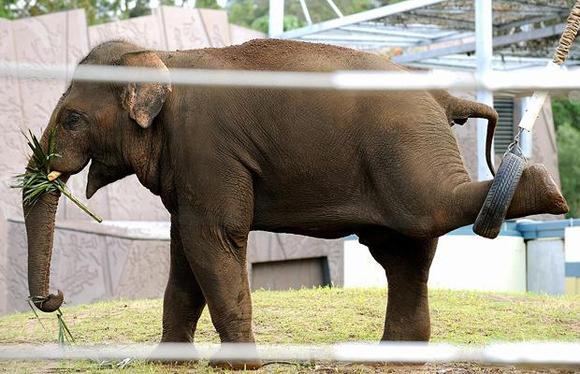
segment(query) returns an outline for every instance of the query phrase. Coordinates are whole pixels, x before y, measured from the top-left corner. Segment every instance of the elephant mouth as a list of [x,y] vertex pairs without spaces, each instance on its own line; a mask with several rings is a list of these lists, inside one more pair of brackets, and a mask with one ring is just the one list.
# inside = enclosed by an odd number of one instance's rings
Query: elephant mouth
[[125,177],[131,174],[130,169],[121,167],[108,165],[100,160],[93,158],[90,165],[86,189],[86,198],[90,199],[98,190],[107,185]]

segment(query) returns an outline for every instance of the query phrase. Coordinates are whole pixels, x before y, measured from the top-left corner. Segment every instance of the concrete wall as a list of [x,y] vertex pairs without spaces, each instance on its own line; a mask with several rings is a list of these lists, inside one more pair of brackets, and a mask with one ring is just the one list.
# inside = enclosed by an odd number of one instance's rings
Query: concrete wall
[[[23,171],[26,161],[26,146],[21,132],[29,128],[38,134],[42,126],[46,127],[52,109],[65,89],[66,81],[21,80],[7,79],[0,83],[4,85],[0,91],[0,125],[2,132],[0,139],[0,199],[5,215],[9,217],[21,216],[20,195],[18,191],[10,189],[11,177]],[[84,11],[71,11],[12,21],[0,20],[0,58],[7,61],[49,64],[61,64],[74,63],[87,52],[86,27]],[[59,218],[66,215],[66,203],[59,209]]]
[[[67,304],[71,305],[118,298],[137,299],[163,296],[169,271],[170,222],[120,221],[107,221],[103,223],[59,221],[56,227],[50,279],[51,291],[62,290]],[[331,284],[342,286],[343,272],[343,240],[319,240],[301,236],[252,232],[249,239],[248,254],[248,266],[251,274],[253,264],[276,261],[322,257],[327,259]],[[0,315],[28,309],[27,262],[27,249],[24,223],[20,220],[0,220],[0,298]]]
[[[436,255],[430,270],[429,286],[433,288],[511,292],[526,292],[526,248],[523,238],[515,236],[501,236],[493,241],[473,235],[444,235],[439,241]],[[355,287],[384,286],[386,282],[386,277],[383,269],[374,260],[365,246],[360,244],[355,240],[347,240],[345,244],[344,257],[344,287]]]
[[568,294],[580,294],[580,227],[570,227],[565,229],[565,292]]
[[[50,282],[52,292],[58,289],[64,291],[66,304],[77,304],[109,299],[124,298],[132,299],[162,296],[166,285],[169,272],[169,237],[149,235],[143,226],[135,225],[130,229],[123,227],[103,227],[93,223],[75,224],[68,223],[58,223],[55,233]],[[4,279],[0,279],[0,296],[5,295],[0,301],[0,314],[27,310],[28,287],[27,282],[27,252],[24,223],[10,219],[7,223],[7,239],[9,246],[0,260],[7,261],[3,274]]]
[[302,236],[287,234],[276,234],[264,232],[251,232],[248,244],[248,261],[251,269],[252,264],[259,263],[310,258],[326,257],[328,262],[331,283],[336,286],[343,286],[343,244],[344,240],[340,239],[336,240],[323,240]]
[[554,295],[560,295],[565,293],[565,265],[564,240],[559,238],[549,238],[547,239],[541,239],[531,240],[527,242],[527,290],[536,293],[544,293]]
[[8,255],[7,251],[8,247],[7,240],[7,222],[0,208],[0,316],[7,311],[8,279]]
[[353,287],[384,287],[387,281],[385,272],[381,265],[375,261],[367,247],[359,243],[358,240],[345,240],[344,249],[344,279],[343,286],[348,288]]

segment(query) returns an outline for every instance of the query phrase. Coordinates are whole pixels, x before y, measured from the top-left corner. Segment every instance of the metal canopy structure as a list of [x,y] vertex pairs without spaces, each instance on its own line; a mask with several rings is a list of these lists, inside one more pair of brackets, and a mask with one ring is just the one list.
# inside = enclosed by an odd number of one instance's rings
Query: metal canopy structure
[[[392,0],[390,4],[366,11],[345,16],[332,0],[326,0],[336,17],[314,24],[308,8],[308,2],[323,0],[285,0],[300,2],[303,18],[308,26],[283,32],[284,0],[270,0],[270,37],[326,43],[379,53],[390,57],[393,61],[413,67],[435,69],[475,70],[478,75],[493,70],[511,70],[545,66],[550,61],[574,0],[406,0],[402,1]],[[477,129],[478,181],[491,178],[484,159],[486,124],[484,120],[477,120]],[[477,101],[493,106],[493,94],[485,89],[476,93]],[[573,48],[566,65],[580,65],[580,54],[578,48]],[[531,144],[531,135],[526,133],[522,137],[522,144]]]
[[[318,23],[312,23],[308,7],[308,2],[321,0],[287,0],[300,2],[303,15],[296,15],[305,21],[308,26],[282,33],[283,0],[271,0],[271,4],[276,3],[277,15],[271,14],[271,25],[279,26],[271,29],[270,36],[274,37],[332,44],[389,55],[395,62],[417,67],[474,70],[477,63],[473,55],[476,48],[475,18],[475,0],[408,0],[345,16],[332,0],[325,0],[337,17]],[[574,0],[484,0],[493,2],[493,41],[494,57],[492,64],[494,70],[508,70],[545,65],[551,56]],[[568,65],[580,64],[580,51],[576,48],[571,54]]]

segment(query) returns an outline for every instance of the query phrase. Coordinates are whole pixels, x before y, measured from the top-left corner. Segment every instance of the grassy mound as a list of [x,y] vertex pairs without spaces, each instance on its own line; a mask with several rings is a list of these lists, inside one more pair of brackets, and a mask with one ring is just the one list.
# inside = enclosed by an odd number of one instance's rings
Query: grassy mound
[[[497,341],[534,341],[541,340],[580,341],[580,296],[555,297],[539,295],[502,294],[456,291],[433,290],[430,295],[432,326],[432,341],[468,344],[482,344]],[[281,292],[261,291],[253,293],[255,334],[258,343],[330,343],[350,341],[377,341],[381,335],[386,304],[386,289],[357,289],[323,288]],[[63,308],[65,319],[78,343],[95,344],[141,342],[153,343],[160,340],[162,300],[141,300],[137,301],[115,301]],[[33,314],[29,312],[0,318],[0,344],[55,342],[57,333],[56,318],[52,315],[40,314],[46,331],[40,325]],[[141,363],[131,367],[131,371],[158,372],[213,372],[203,364],[178,368],[163,365]],[[212,326],[206,309],[201,319],[196,335],[196,342],[217,342],[218,338]],[[355,365],[354,366],[324,367],[323,371],[376,372],[378,367]],[[263,371],[288,372],[316,370],[321,368],[285,365],[280,367],[267,366]],[[6,367],[11,372],[18,370],[34,370],[39,364],[24,364],[12,363]],[[79,370],[80,363],[51,363],[61,370]],[[103,373],[95,364],[85,363],[81,370],[96,370]],[[424,370],[440,370],[440,365],[419,369]],[[479,371],[476,367],[469,366],[460,370]]]

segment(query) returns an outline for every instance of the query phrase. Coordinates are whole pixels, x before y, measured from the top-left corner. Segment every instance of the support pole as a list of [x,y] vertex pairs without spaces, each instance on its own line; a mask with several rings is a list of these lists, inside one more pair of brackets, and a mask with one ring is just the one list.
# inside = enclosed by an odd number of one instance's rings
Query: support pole
[[269,0],[269,37],[274,38],[279,36],[283,33],[284,23],[284,0]]
[[[492,0],[476,0],[475,5],[476,56],[477,64],[476,73],[480,76],[492,70],[493,43],[493,29]],[[477,178],[479,181],[493,178],[492,177],[485,160],[486,135],[487,129],[487,120],[481,119],[477,119]],[[477,101],[488,105],[493,106],[493,92],[486,90],[477,90]],[[492,156],[494,151],[492,146]]]
[[[520,136],[520,146],[522,150],[523,156],[527,158],[531,158],[533,149],[533,139],[531,131],[523,131]],[[521,99],[521,103],[520,110],[523,118],[523,114],[528,110],[528,106],[530,102],[531,97],[525,97]],[[517,132],[520,129],[516,129]]]

